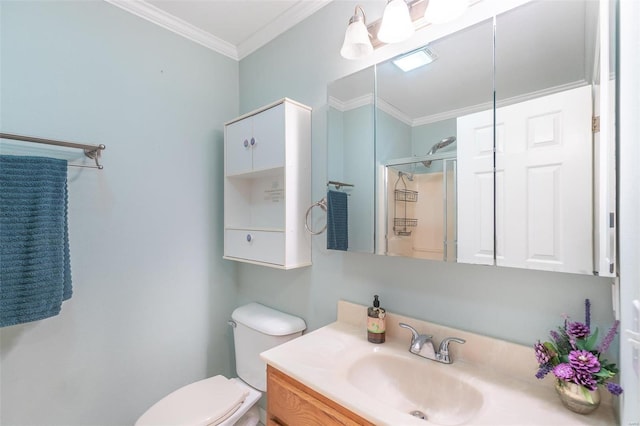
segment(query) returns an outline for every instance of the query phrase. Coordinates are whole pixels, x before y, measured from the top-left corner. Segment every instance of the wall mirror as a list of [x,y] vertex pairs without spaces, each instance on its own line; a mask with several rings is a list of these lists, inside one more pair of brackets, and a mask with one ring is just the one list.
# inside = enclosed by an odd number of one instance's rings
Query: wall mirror
[[[340,80],[356,86],[350,77],[366,83],[375,82],[375,90],[362,91],[360,95],[375,93],[374,105],[366,104],[367,115],[375,130],[358,130],[359,136],[375,137],[374,161],[357,169],[361,177],[370,176],[373,182],[361,182],[371,200],[358,211],[352,196],[361,189],[353,188],[349,214],[364,222],[372,234],[355,238],[370,244],[354,245],[352,250],[397,256],[587,274],[613,275],[615,231],[609,226],[615,212],[614,145],[614,45],[612,12],[595,0],[569,0],[565,1],[531,1],[489,19],[439,39],[415,51],[433,62],[413,70],[403,72],[394,59]],[[336,159],[334,146],[356,145],[363,140],[347,134],[343,126],[342,138],[330,139],[329,168],[344,169],[348,156]],[[592,132],[592,116],[599,116],[600,131]],[[364,148],[359,157],[371,156],[371,151]],[[330,138],[334,131],[330,109]],[[330,96],[339,84],[330,85]],[[353,231],[364,232],[364,226]]]
[[345,186],[328,185],[328,189],[344,191],[348,193],[348,251],[374,253],[374,213],[375,191],[374,108],[375,72],[374,67],[370,67],[331,83],[328,88],[328,178],[328,182],[342,182]]
[[[606,259],[611,253],[600,256],[599,237],[612,244],[613,233],[601,221],[608,213],[600,216],[598,203],[616,192],[598,194],[598,186],[604,191],[610,190],[606,169],[613,170],[613,154],[602,155],[598,148],[601,142],[613,146],[614,135],[592,131],[592,118],[607,113],[607,122],[614,122],[614,107],[600,107],[600,101],[609,102],[614,91],[610,75],[607,32],[599,21],[599,1],[589,1],[530,2],[496,17],[496,107],[495,111],[496,183],[496,265],[574,273],[607,275],[612,272]],[[485,119],[479,115],[472,118],[475,126],[481,126]],[[597,35],[600,30],[605,35],[601,41]]]
[[[472,205],[476,199],[462,197],[467,193],[460,184],[460,153],[463,148],[458,137],[458,118],[477,111],[490,110],[493,104],[493,23],[490,19],[437,40],[422,48],[377,65],[376,132],[376,160],[380,165],[377,171],[384,173],[380,188],[386,189],[379,196],[386,199],[376,217],[385,213],[385,220],[379,220],[378,247],[384,254],[454,262],[493,263],[492,213],[485,218],[469,213],[480,211]],[[485,258],[468,256],[465,249],[477,233],[486,236]],[[432,60],[429,64],[410,70],[403,70],[397,62],[409,59],[416,55]],[[491,178],[491,170],[487,169],[487,176]]]

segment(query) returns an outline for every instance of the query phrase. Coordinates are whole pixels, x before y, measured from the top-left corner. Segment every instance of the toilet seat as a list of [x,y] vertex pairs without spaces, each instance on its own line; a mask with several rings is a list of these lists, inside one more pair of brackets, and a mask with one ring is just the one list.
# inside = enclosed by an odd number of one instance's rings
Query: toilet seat
[[136,426],[188,425],[193,426],[206,426],[217,425],[232,416],[245,401],[250,394],[249,390],[238,384],[235,380],[219,375],[184,386],[168,395],[149,408],[136,422]]

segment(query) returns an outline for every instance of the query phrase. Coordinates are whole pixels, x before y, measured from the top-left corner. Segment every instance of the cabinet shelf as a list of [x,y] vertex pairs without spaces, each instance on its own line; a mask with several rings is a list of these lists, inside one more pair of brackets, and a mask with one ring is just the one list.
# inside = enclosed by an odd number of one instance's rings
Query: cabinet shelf
[[395,197],[395,201],[410,202],[417,202],[418,198],[418,192],[416,191],[404,189],[395,189],[394,191]]
[[285,171],[285,167],[271,167],[273,168],[259,169],[253,170],[249,172],[242,172],[227,174],[226,177],[232,179],[255,179],[275,176],[284,175]]
[[286,229],[282,228],[278,228],[258,227],[253,227],[237,226],[229,225],[224,227],[225,230],[248,231],[249,232],[253,231],[268,232],[277,232],[284,233]]

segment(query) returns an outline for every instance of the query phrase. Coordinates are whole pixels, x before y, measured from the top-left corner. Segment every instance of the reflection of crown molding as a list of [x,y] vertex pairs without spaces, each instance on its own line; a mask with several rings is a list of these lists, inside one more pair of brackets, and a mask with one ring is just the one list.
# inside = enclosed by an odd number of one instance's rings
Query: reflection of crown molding
[[409,126],[413,127],[413,120],[396,107],[382,99],[378,99],[377,104],[377,108],[385,112],[394,118],[400,121]]
[[[381,99],[377,99],[377,107],[394,118],[412,127],[417,127],[482,111],[488,110],[492,108],[492,102],[488,102],[461,108],[440,113],[413,119],[391,104]],[[579,80],[572,82],[500,100],[496,101],[496,106],[500,107],[517,103],[588,85],[587,80]],[[343,112],[367,105],[373,104],[373,94],[370,93],[347,101],[342,101],[329,95],[329,105],[339,111]]]
[[104,0],[109,3],[177,34],[217,52],[236,60],[239,60],[238,51],[234,45],[219,38],[203,30],[192,25],[187,22],[168,13],[147,2],[140,0]]
[[[576,81],[557,86],[555,86],[532,92],[496,101],[496,106],[500,107],[526,101],[564,91],[588,85],[585,79]],[[487,110],[492,108],[492,101],[480,104],[471,106],[432,115],[417,118],[412,121],[412,126],[415,127],[433,123],[474,113]]]
[[412,126],[415,127],[421,126],[445,120],[455,118],[477,112],[487,110],[492,108],[492,102],[487,102],[485,103],[461,108],[440,113],[422,117],[417,118],[412,121]]
[[364,106],[373,104],[374,98],[372,92],[355,98],[343,101],[329,95],[329,106],[330,106],[339,111],[343,112],[355,109]]
[[585,86],[590,84],[586,80],[582,79],[576,81],[555,86],[509,98],[501,99],[496,102],[497,107],[500,107],[526,101],[537,98],[561,92],[566,91]]
[[[372,93],[370,93],[346,101],[342,101],[329,95],[328,105],[339,111],[344,112],[368,105],[373,105],[374,101],[374,97]],[[377,99],[377,108],[409,126],[412,126],[412,119],[391,104],[381,99]]]

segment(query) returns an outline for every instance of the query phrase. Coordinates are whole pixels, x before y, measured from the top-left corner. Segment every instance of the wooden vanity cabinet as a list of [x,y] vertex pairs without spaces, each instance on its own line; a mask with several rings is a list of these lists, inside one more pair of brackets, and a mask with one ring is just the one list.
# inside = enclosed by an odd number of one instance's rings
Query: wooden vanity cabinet
[[373,426],[374,424],[366,420],[283,373],[268,364],[267,369],[267,426],[331,426],[335,425],[356,426]]

